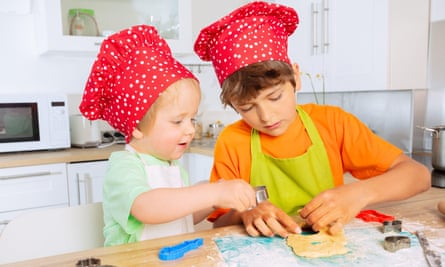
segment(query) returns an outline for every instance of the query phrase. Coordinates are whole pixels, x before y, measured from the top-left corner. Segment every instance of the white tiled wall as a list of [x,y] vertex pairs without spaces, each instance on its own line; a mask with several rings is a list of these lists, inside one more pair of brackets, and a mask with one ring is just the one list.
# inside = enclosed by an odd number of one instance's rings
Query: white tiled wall
[[[425,109],[427,98],[427,90],[400,90],[388,91],[329,93],[326,94],[326,104],[338,106],[355,115],[377,134],[383,138],[409,153],[415,150],[424,150],[424,132],[420,129],[416,128],[416,125],[424,126]],[[297,98],[299,103],[306,103],[315,102],[313,94],[309,93],[298,93]]]
[[[416,150],[431,150],[428,140],[429,134],[415,127],[418,125],[425,126],[425,116],[427,101],[427,90],[395,90],[391,91],[383,90],[379,91],[344,92],[326,93],[326,104],[339,106],[352,113],[364,122],[373,130],[382,137],[388,141],[394,144],[408,153]],[[206,132],[209,124],[220,120],[225,126],[241,118],[231,107],[224,108],[219,99],[220,87],[213,70],[212,66],[194,66],[188,66],[200,81],[200,85],[202,92],[202,100],[199,109],[198,117],[201,121],[203,125],[203,131]],[[68,97],[70,108],[70,114],[77,114],[79,113],[77,108],[81,98],[81,94],[73,94]],[[305,103],[316,102],[312,93],[297,93],[297,99],[298,103]],[[109,130],[112,128],[105,122],[101,120],[100,124],[101,130]],[[321,101],[321,97],[317,97]]]

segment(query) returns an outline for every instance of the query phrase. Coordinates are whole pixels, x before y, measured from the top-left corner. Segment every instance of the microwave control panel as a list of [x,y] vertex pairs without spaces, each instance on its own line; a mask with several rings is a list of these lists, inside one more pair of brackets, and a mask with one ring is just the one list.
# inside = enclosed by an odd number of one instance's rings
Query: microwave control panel
[[51,144],[56,146],[69,147],[70,145],[69,117],[67,103],[66,99],[51,99],[48,104],[50,105],[49,110],[50,124]]

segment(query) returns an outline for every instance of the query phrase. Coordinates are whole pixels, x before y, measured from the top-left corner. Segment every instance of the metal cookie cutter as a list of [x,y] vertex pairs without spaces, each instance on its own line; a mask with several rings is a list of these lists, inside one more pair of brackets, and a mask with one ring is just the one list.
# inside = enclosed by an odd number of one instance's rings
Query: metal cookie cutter
[[257,186],[254,188],[256,195],[256,200],[257,204],[258,204],[264,201],[268,200],[269,196],[268,197],[268,192],[266,186]]
[[97,258],[88,258],[80,260],[76,263],[76,267],[114,267],[116,266],[108,265],[101,265],[101,260]]
[[385,237],[384,243],[383,245],[385,250],[392,252],[394,252],[400,249],[406,248],[410,248],[411,244],[410,239],[408,236],[387,236],[388,237]]
[[395,232],[400,233],[402,229],[402,222],[399,220],[396,220],[392,221],[384,221],[383,224],[383,233],[391,232]]
[[76,267],[97,267],[101,265],[101,260],[96,258],[89,258],[80,260],[76,263]]

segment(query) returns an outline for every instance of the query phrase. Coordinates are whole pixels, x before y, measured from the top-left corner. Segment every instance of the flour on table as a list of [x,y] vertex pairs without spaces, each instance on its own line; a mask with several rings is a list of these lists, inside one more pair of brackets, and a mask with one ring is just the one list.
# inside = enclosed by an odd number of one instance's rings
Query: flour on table
[[326,230],[323,230],[315,234],[306,235],[298,234],[292,234],[288,236],[286,241],[287,245],[291,247],[294,253],[298,256],[309,258],[316,258],[327,257],[335,255],[347,254],[348,250],[345,246],[347,242],[343,231],[336,235],[331,235],[326,232]]

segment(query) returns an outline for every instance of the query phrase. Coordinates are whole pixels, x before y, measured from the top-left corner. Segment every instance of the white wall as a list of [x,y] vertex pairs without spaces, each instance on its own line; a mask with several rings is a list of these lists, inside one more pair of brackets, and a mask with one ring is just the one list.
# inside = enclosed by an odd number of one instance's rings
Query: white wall
[[[25,3],[25,8],[12,4],[13,9],[16,13],[7,11],[9,0],[0,0],[0,93],[27,93],[32,94],[40,92],[61,92],[78,97],[71,98],[78,102],[79,96],[82,92],[92,64],[94,60],[93,56],[76,57],[72,56],[39,56],[36,51],[35,36],[39,34],[39,29],[34,27],[32,12],[31,8],[27,9],[26,5],[31,6],[32,0],[14,0],[15,3]],[[220,118],[226,123],[238,117],[233,112],[225,114],[219,100],[219,88],[212,67],[192,67],[193,72],[201,79],[201,85],[203,92],[203,102],[200,110],[212,114],[204,119],[204,126],[216,118]],[[425,120],[428,125],[445,124],[445,111],[443,107],[445,100],[444,86],[431,90]],[[211,11],[214,17],[219,12],[228,13],[220,7],[225,7],[220,1],[217,7],[212,5],[209,12],[209,0],[193,0],[193,34],[195,38],[200,28],[213,20],[208,17]],[[246,0],[232,0],[226,10],[230,10]],[[72,112],[76,111],[77,103],[73,103]],[[442,45],[438,53],[443,55],[444,50]],[[445,0],[434,0],[442,4]],[[199,14],[207,14],[200,19]],[[439,76],[443,78],[443,70]]]
[[430,109],[431,112],[428,117],[427,122],[430,126],[445,124],[445,17],[444,20],[432,22],[430,31],[431,35],[429,69],[429,78],[430,83],[429,85],[430,91],[428,104],[436,109]]
[[71,57],[44,57],[37,55],[36,48],[35,36],[40,33],[33,25],[33,17],[31,13],[24,14],[4,13],[0,13],[0,34],[1,38],[0,45],[0,83],[1,93],[13,93],[20,92],[25,93],[48,92],[81,93],[90,69],[91,64],[94,59],[85,57],[81,58]]
[[431,11],[430,13],[431,17],[431,21],[434,22],[442,20],[445,20],[445,0],[431,0]]

